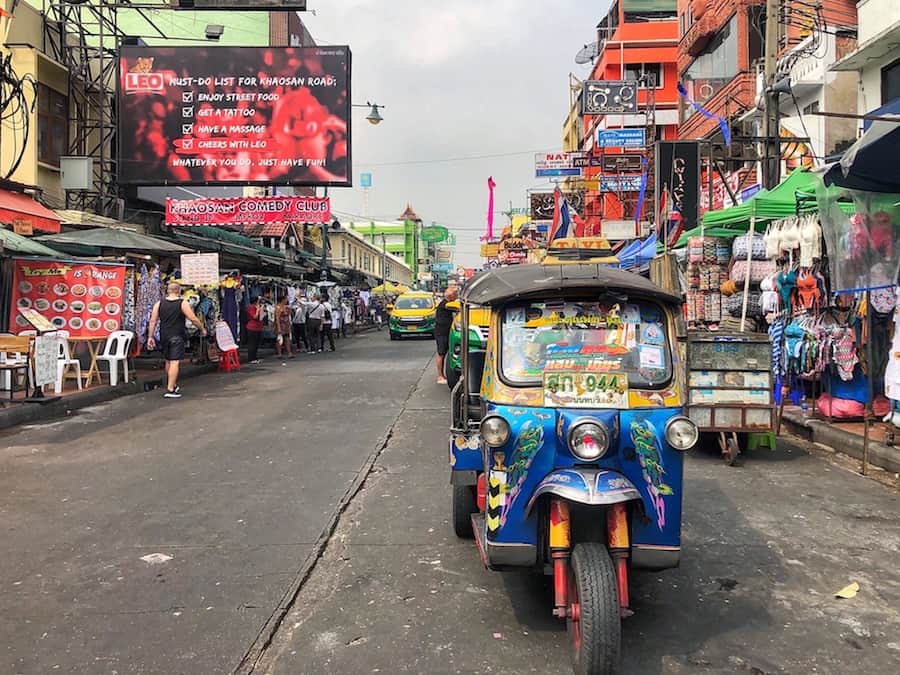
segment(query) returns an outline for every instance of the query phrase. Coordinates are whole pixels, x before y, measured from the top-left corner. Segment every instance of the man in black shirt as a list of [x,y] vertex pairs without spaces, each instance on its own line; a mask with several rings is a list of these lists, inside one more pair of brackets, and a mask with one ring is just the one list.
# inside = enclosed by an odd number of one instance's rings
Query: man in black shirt
[[158,322],[160,327],[160,342],[159,347],[163,355],[167,377],[167,387],[164,398],[180,398],[181,396],[177,383],[181,359],[185,356],[186,330],[185,318],[196,325],[202,336],[206,335],[205,327],[192,310],[188,302],[182,299],[180,283],[170,282],[167,286],[167,293],[165,298],[153,306],[148,332],[148,347],[152,350],[156,348],[154,337],[155,330]]
[[435,320],[434,333],[437,349],[437,360],[436,360],[438,376],[437,383],[442,384],[447,384],[444,374],[444,361],[449,349],[449,334],[454,316],[454,311],[447,307],[447,303],[457,300],[459,290],[455,287],[448,287],[444,293],[444,299],[438,305],[435,312]]

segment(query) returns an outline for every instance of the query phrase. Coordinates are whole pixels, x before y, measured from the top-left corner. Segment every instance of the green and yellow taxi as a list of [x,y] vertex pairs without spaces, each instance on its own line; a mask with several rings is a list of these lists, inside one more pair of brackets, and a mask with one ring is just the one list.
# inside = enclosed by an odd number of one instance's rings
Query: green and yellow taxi
[[432,293],[412,291],[398,295],[391,310],[388,323],[391,340],[399,339],[405,335],[434,335],[436,305]]
[[[445,377],[451,390],[454,387],[460,376],[462,358],[461,357],[461,319],[459,311],[460,303],[456,301],[447,305],[457,310],[449,335],[449,351],[444,363]],[[490,310],[476,307],[469,307],[469,349],[475,351],[487,349],[488,329],[490,322]]]

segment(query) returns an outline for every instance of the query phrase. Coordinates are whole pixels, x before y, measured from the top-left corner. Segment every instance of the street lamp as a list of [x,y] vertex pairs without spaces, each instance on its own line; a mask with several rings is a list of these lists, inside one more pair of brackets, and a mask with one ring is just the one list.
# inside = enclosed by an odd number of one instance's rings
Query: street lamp
[[352,104],[352,107],[361,108],[370,108],[370,113],[364,118],[373,125],[378,125],[384,120],[379,111],[380,108],[384,108],[384,106],[379,106],[378,104],[374,104],[367,101],[366,105],[358,104]]

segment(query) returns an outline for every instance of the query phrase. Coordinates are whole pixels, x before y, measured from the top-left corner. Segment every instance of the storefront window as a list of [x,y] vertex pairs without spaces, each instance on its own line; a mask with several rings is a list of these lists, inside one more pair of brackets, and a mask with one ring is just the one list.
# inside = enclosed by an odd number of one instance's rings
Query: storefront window
[[60,156],[68,153],[68,103],[67,96],[40,83],[38,90],[38,161],[58,167]]
[[[738,74],[737,15],[734,15],[712,40],[699,56],[694,60],[685,72],[682,79],[689,96],[693,101],[702,104],[709,100]],[[695,112],[691,106],[683,106],[684,121]]]
[[654,88],[659,89],[663,88],[663,81],[662,68],[660,63],[647,63],[645,64],[631,64],[625,66],[625,80],[640,81],[642,77],[646,78],[644,82],[639,85],[639,88],[645,89]]

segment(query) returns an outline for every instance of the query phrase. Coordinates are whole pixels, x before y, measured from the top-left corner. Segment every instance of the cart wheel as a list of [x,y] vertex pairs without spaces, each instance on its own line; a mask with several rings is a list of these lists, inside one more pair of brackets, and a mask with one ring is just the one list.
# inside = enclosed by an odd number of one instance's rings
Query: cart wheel
[[452,500],[452,514],[454,531],[457,537],[469,539],[473,538],[473,533],[471,520],[471,516],[478,511],[476,496],[474,487],[469,485],[453,485]]
[[725,450],[723,450],[723,457],[729,466],[734,466],[740,452],[739,446],[736,438],[733,436],[727,438],[725,442],[726,446]]
[[569,608],[567,622],[567,630],[572,646],[573,668],[576,675],[610,675],[617,671],[621,652],[621,627],[616,574],[614,565],[605,546],[595,542],[577,544],[573,550],[568,581]]

